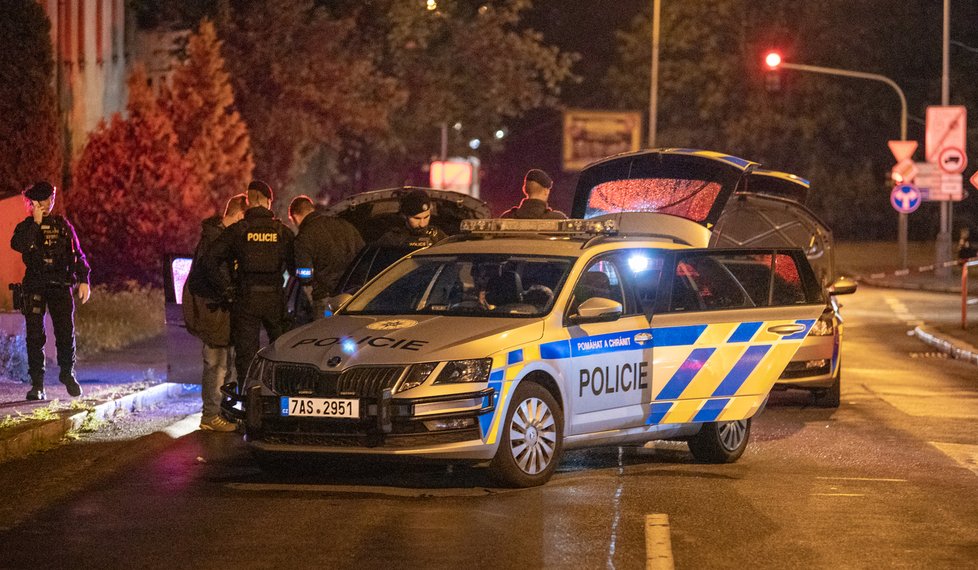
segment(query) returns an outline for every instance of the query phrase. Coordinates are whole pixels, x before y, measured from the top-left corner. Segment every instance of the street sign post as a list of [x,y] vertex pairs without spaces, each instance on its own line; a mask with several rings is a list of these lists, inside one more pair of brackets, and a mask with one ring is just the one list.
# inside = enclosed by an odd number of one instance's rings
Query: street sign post
[[890,197],[891,204],[897,212],[908,214],[917,210],[922,202],[920,194],[915,186],[908,184],[904,184],[893,187]]

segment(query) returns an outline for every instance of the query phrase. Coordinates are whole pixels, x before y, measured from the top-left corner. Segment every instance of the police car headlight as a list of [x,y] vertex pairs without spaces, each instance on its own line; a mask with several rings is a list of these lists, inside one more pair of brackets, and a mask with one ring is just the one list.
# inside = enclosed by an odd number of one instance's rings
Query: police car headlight
[[833,318],[829,315],[820,317],[815,323],[810,331],[810,335],[815,336],[832,336],[835,332],[835,326]]
[[394,391],[396,393],[408,390],[416,387],[424,383],[436,367],[438,363],[424,363],[412,365],[407,374]]
[[492,358],[479,359],[451,361],[447,362],[439,375],[434,382],[434,384],[446,384],[487,382],[492,363]]

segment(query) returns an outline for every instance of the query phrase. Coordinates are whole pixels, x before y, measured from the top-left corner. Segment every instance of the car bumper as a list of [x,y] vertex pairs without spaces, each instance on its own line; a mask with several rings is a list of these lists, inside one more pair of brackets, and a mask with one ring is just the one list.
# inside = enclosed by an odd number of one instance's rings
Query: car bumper
[[[496,446],[484,443],[480,427],[480,416],[491,415],[495,410],[494,390],[490,388],[474,392],[422,398],[393,398],[388,392],[377,398],[360,398],[361,416],[355,419],[341,419],[281,416],[279,396],[263,394],[260,386],[249,388],[244,397],[235,396],[230,390],[225,391],[225,411],[233,408],[245,425],[245,439],[254,448],[265,452],[413,456],[437,459],[482,460],[493,458]],[[243,403],[244,412],[233,407],[238,402]]]
[[775,388],[794,388],[813,389],[828,388],[834,383],[840,363],[839,357],[839,335],[807,337],[776,383]]

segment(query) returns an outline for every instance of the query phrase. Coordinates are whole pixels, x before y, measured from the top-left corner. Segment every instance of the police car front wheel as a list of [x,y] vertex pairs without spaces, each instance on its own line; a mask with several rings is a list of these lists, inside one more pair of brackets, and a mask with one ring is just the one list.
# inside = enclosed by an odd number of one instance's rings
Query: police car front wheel
[[705,423],[699,432],[688,441],[689,449],[696,460],[703,463],[731,463],[736,461],[743,453],[747,446],[749,439],[751,423],[750,419],[737,421]]
[[508,409],[502,428],[502,436],[498,450],[489,467],[490,478],[497,485],[511,487],[529,487],[544,484],[552,475],[562,455],[563,421],[562,413],[552,394],[540,385],[532,382],[523,382],[517,388]]

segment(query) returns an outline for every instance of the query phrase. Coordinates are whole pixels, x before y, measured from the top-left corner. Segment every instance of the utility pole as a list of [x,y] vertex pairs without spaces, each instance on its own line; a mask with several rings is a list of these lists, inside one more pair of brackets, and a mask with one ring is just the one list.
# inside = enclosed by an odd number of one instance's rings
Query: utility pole
[[657,118],[657,101],[659,60],[661,0],[653,0],[651,60],[650,79],[649,126],[647,148],[655,148],[656,144]]

